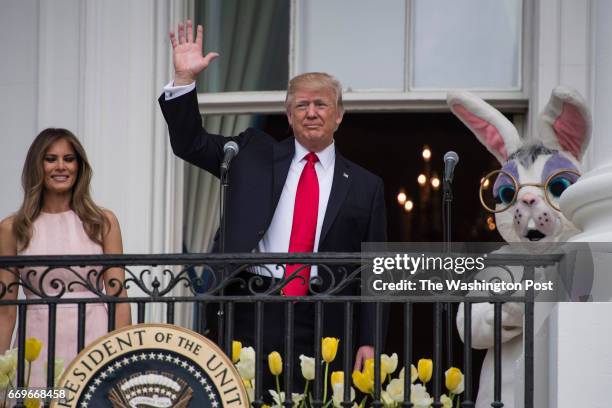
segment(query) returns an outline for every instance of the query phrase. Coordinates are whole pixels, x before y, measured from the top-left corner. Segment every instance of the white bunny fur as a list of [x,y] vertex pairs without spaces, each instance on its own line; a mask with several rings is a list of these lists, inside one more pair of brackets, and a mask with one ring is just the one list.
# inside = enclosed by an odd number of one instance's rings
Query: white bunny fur
[[[447,101],[452,112],[474,133],[477,138],[497,159],[505,170],[509,168],[516,168],[515,175],[520,183],[545,183],[547,174],[543,171],[558,168],[565,167],[579,171],[581,159],[590,137],[591,117],[583,99],[576,91],[560,86],[553,90],[550,101],[540,115],[538,134],[531,137],[520,138],[516,129],[509,120],[494,108],[476,96],[467,92],[452,92],[448,94]],[[514,242],[535,240],[527,236],[531,229],[545,235],[538,240],[547,241],[564,241],[579,231],[559,212],[550,207],[545,199],[543,189],[532,186],[520,188],[515,205],[507,210],[496,214],[496,222],[500,233],[507,242]]]
[[[447,101],[452,111],[476,136],[498,160],[504,169],[515,167],[519,183],[543,183],[544,172],[548,163],[549,168],[554,168],[556,164],[580,170],[580,161],[588,144],[590,135],[591,117],[584,101],[577,92],[565,87],[558,87],[553,90],[550,101],[540,115],[538,135],[521,139],[512,123],[499,112],[476,96],[465,92],[449,93]],[[496,214],[497,229],[507,242],[529,241],[528,230],[537,230],[544,234],[542,241],[563,242],[579,231],[559,212],[551,208],[544,198],[544,191],[539,187],[527,186],[519,190],[516,203],[505,211]],[[506,303],[502,306],[502,400],[506,407],[522,407],[522,381],[514,381],[523,377],[522,363],[523,345],[522,337],[524,308],[522,304]],[[472,346],[481,349],[489,349],[483,363],[476,402],[476,408],[489,408],[493,398],[493,386],[494,358],[492,348],[494,344],[493,307],[491,303],[477,303],[472,305]],[[460,337],[464,336],[464,309],[461,303],[456,321]],[[516,272],[519,279],[523,272]]]

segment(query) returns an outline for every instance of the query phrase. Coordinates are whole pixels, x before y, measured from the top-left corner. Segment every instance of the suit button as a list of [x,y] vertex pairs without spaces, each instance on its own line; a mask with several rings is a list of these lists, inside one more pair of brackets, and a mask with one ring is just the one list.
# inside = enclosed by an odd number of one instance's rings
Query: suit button
[[264,235],[265,233],[265,231],[263,230],[261,230],[257,232],[258,236],[260,236],[260,237]]

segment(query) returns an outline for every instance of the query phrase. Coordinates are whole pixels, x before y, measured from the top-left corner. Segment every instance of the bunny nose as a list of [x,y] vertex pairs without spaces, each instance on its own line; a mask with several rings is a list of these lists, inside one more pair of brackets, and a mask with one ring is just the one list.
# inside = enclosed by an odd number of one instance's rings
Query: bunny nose
[[533,193],[528,192],[528,193],[523,194],[520,199],[520,201],[529,207],[533,206],[537,201],[537,196]]

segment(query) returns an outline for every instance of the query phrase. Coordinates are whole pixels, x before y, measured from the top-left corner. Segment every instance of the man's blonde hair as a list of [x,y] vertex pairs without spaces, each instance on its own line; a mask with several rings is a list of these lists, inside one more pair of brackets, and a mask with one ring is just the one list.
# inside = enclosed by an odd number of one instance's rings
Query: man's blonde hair
[[296,76],[291,79],[288,84],[285,106],[288,111],[296,92],[301,89],[313,90],[330,89],[335,93],[336,98],[336,106],[339,111],[343,113],[342,87],[339,81],[334,77],[326,73],[320,72],[308,72]]

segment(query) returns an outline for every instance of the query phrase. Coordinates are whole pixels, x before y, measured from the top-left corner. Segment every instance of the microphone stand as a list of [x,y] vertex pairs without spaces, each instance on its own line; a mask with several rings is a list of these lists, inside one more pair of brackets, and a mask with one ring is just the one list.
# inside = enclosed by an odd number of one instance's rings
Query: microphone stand
[[[218,312],[218,345],[223,349],[225,344],[225,354],[231,356],[233,331],[229,322],[233,317],[233,303],[220,302]],[[225,248],[227,225],[227,215],[226,210],[229,187],[229,168],[220,167],[220,221],[219,244],[219,254],[225,254]],[[227,263],[223,263],[221,274],[221,283],[223,283],[228,274],[228,267]],[[224,288],[223,284],[218,295],[224,296]]]
[[[450,255],[452,249],[451,242],[451,212],[453,196],[452,189],[452,181],[445,176],[443,179],[443,235],[444,249],[446,256]],[[453,357],[453,335],[453,304],[449,302],[444,304],[443,307],[445,315],[447,339],[446,356],[446,366],[451,368]]]
[[229,187],[229,169],[222,168],[220,172],[220,183],[221,187],[220,192],[220,225],[219,248],[219,253],[224,254],[225,252],[225,240],[227,224],[226,209],[226,204]]

